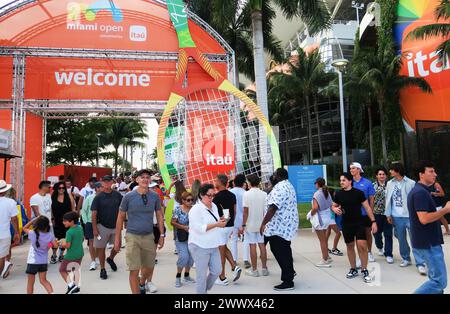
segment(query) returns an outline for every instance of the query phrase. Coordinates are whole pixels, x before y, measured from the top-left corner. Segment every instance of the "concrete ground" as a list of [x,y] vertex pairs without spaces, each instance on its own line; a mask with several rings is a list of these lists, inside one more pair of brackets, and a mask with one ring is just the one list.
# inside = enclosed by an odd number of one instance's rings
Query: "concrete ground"
[[[334,262],[332,268],[320,269],[314,266],[320,259],[319,243],[315,234],[307,229],[302,229],[293,243],[293,254],[296,271],[298,275],[295,280],[296,289],[288,292],[294,294],[307,293],[334,294],[332,293],[352,294],[411,293],[426,280],[426,277],[420,276],[414,266],[399,268],[400,259],[398,253],[398,244],[394,238],[394,254],[395,264],[387,264],[383,257],[376,256],[377,262],[368,266],[374,277],[374,284],[368,284],[364,283],[361,276],[350,280],[345,278],[349,266],[346,254],[342,257],[333,256]],[[107,265],[109,280],[104,281],[99,278],[99,271],[88,271],[90,260],[87,247],[82,265],[82,294],[126,294],[130,292],[125,263],[125,254],[122,250],[115,259],[119,268],[117,272],[112,272]],[[190,294],[195,293],[195,285],[187,284],[180,288],[174,287],[177,255],[174,254],[174,242],[169,237],[163,250],[158,253],[158,263],[155,269],[153,282],[159,289],[157,293],[170,294]],[[256,278],[247,276],[243,273],[240,280],[225,287],[221,286],[215,286],[210,293],[223,294],[267,294],[278,293],[271,288],[280,282],[280,269],[270,251],[268,265],[270,272],[270,276]],[[29,241],[23,245],[13,249],[13,262],[14,266],[11,275],[6,279],[0,279],[0,294],[25,294],[27,281],[25,272]],[[59,265],[49,265],[48,280],[52,283],[55,293],[65,293],[66,287],[58,272]],[[35,293],[41,294],[46,292],[36,279]],[[444,249],[447,262],[450,257],[450,243],[446,243]],[[339,244],[340,251],[345,251],[343,240]],[[195,278],[195,269],[190,272]],[[230,273],[227,278],[232,278]]]

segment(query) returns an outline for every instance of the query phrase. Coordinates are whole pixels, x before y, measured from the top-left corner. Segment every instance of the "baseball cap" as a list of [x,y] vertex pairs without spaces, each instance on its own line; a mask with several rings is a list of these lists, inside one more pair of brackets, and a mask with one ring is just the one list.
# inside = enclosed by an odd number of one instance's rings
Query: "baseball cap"
[[109,175],[106,175],[102,177],[102,181],[113,181],[113,177]]
[[96,188],[101,188],[102,186],[101,182],[96,182],[94,186]]
[[149,188],[152,188],[158,185],[158,183],[153,181],[149,184]]
[[149,170],[147,169],[143,169],[139,171],[138,170],[137,175],[138,177],[142,176],[144,174],[149,174],[147,175],[152,176],[152,172]]
[[364,173],[364,171],[361,164],[357,162],[353,162],[350,164],[350,168],[351,167],[359,168],[361,171],[361,173]]

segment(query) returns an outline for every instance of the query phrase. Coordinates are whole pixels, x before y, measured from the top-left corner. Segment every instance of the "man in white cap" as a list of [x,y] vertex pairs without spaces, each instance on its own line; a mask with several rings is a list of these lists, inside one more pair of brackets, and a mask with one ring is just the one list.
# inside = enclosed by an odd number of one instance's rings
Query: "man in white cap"
[[17,207],[15,201],[11,199],[6,197],[6,192],[11,189],[11,185],[6,183],[4,180],[0,180],[0,269],[3,270],[5,262],[6,257],[8,256],[11,244],[11,240],[10,225],[12,222],[14,229],[13,245],[18,245],[20,240],[18,229],[18,221],[17,217],[18,213]]
[[[360,163],[356,162],[352,162],[350,165],[350,172],[353,177],[353,187],[363,192],[373,212],[374,206],[374,202],[375,190],[371,181],[361,176],[361,173],[364,173],[363,167]],[[371,251],[372,249],[372,242],[373,244],[371,229],[371,222],[368,216],[364,207],[361,207],[362,214],[366,223],[366,233],[368,252],[368,258],[369,262],[375,262],[375,259]]]

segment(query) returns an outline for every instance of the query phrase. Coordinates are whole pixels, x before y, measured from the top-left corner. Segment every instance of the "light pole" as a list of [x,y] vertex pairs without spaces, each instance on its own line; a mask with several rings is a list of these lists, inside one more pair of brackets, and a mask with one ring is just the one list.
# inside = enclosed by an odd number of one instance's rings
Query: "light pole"
[[101,134],[97,133],[96,136],[98,141],[97,142],[97,153],[96,166],[99,167],[99,154],[100,138]]
[[351,3],[352,8],[356,9],[356,12],[358,25],[360,24],[359,15],[359,10],[360,10],[364,9],[365,5],[364,3],[359,3],[355,1],[352,1],[352,5]]
[[343,171],[346,172],[347,170],[347,154],[346,137],[345,120],[343,86],[342,71],[344,71],[349,61],[345,59],[338,59],[333,61],[332,62],[332,66],[337,70],[339,79],[339,87],[340,105],[340,109],[341,131],[342,151],[343,167]]

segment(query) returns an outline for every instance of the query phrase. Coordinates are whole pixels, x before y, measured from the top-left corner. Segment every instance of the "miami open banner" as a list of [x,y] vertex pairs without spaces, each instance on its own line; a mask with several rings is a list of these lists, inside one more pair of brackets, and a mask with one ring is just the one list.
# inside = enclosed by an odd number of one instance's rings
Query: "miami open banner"
[[398,19],[395,26],[394,31],[396,41],[403,54],[403,67],[400,74],[412,77],[421,77],[427,80],[433,90],[433,94],[426,94],[422,92],[417,88],[409,88],[404,90],[401,95],[401,106],[403,118],[410,130],[416,128],[416,121],[450,121],[450,107],[447,102],[450,97],[450,64],[447,59],[447,66],[440,60],[436,50],[440,43],[444,42],[444,38],[434,37],[423,40],[405,40],[406,36],[413,30],[419,27],[430,24],[436,23],[436,19],[434,11],[441,1],[437,0],[400,0],[398,8]]

